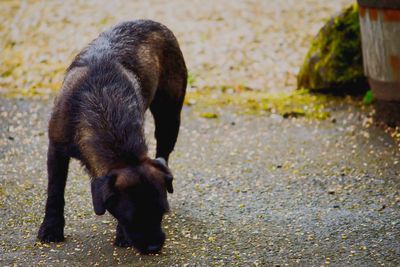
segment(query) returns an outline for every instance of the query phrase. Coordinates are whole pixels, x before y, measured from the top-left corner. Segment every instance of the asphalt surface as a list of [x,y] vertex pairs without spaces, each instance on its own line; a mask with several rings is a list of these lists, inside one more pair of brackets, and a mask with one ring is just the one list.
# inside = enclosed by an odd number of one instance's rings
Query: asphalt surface
[[[175,176],[175,193],[169,197],[172,211],[166,217],[163,224],[168,237],[161,255],[142,256],[133,249],[118,248],[112,245],[115,232],[115,221],[110,215],[96,216],[92,209],[88,177],[77,162],[72,161],[66,192],[66,242],[48,245],[37,243],[36,236],[44,211],[46,184],[45,158],[47,146],[46,127],[52,101],[7,99],[0,99],[0,266],[111,266],[115,265],[148,266],[186,266],[231,265],[244,266],[398,266],[400,262],[400,181],[399,148],[382,129],[370,125],[370,118],[355,106],[346,104],[331,109],[331,118],[321,121],[302,118],[284,119],[275,113],[258,116],[237,115],[233,108],[220,109],[218,119],[206,119],[199,116],[195,106],[185,107],[182,116],[183,122],[176,149],[169,162]],[[150,146],[154,151],[152,118],[148,116],[146,132]]]

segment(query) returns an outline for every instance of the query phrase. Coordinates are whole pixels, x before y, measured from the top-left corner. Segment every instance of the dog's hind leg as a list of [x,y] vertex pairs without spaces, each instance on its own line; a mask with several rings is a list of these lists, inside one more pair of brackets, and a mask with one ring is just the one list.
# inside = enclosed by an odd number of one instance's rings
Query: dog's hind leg
[[64,217],[64,194],[68,171],[68,167],[70,158],[61,151],[50,141],[48,151],[48,158],[47,162],[48,172],[48,187],[47,194],[48,194],[45,211],[45,216],[38,233],[38,238],[44,242],[59,242],[64,240],[64,226],[65,222]]

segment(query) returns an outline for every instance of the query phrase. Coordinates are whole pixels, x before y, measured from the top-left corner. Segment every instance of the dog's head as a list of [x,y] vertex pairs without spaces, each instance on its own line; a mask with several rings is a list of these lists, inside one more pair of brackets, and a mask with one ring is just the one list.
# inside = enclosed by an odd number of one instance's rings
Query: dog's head
[[96,215],[103,215],[107,209],[117,220],[127,241],[143,253],[155,253],[161,250],[165,240],[165,235],[162,230],[161,223],[163,215],[168,211],[169,207],[167,199],[167,192],[172,193],[173,189],[172,183],[173,177],[164,159],[160,158],[154,160],[150,159],[146,159],[137,166],[117,169],[115,169],[105,176],[96,178],[92,182],[92,195],[94,208]]

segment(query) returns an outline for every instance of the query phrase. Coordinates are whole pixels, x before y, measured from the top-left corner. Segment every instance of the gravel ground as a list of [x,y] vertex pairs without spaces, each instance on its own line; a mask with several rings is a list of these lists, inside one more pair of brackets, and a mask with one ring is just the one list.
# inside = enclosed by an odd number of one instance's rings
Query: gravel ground
[[[96,265],[105,266],[121,264],[132,265],[281,265],[306,265],[375,266],[379,265],[396,266],[400,264],[400,216],[399,150],[388,135],[378,128],[368,126],[369,118],[350,104],[332,108],[332,119],[321,121],[303,119],[286,119],[274,114],[266,116],[236,116],[234,110],[221,110],[219,119],[205,119],[198,116],[194,107],[184,107],[183,123],[177,147],[171,158],[171,167],[175,174],[175,193],[169,197],[172,211],[166,218],[164,225],[168,238],[161,255],[139,256],[134,250],[117,248],[112,245],[115,223],[110,215],[97,217],[92,210],[88,179],[77,162],[71,165],[66,194],[66,242],[48,245],[37,243],[35,237],[43,215],[46,183],[45,156],[47,142],[46,125],[50,109],[49,102],[20,100],[0,99],[0,217],[0,265],[48,265],[81,266]],[[150,146],[154,149],[152,120],[149,116],[146,130]]]
[[156,20],[165,24],[175,33],[179,41],[192,77],[194,77],[196,88],[242,85],[257,90],[270,91],[291,91],[296,83],[295,77],[309,47],[311,39],[327,19],[354,0],[270,0],[266,1],[196,0],[188,2],[183,0],[163,1],[134,1],[116,0],[111,2],[107,0],[34,1],[0,0],[0,16],[3,20],[0,26],[0,48],[6,52],[0,54],[0,93],[12,90],[22,94],[36,92],[43,93],[58,89],[65,69],[76,54],[102,31],[121,21],[143,18]]

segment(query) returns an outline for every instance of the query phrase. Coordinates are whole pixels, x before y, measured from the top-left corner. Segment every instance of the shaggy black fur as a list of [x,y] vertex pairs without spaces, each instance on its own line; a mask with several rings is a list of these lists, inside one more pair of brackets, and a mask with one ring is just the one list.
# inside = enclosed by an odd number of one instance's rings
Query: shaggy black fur
[[[70,157],[79,159],[86,168],[91,178],[91,183],[93,203],[96,214],[101,215],[107,210],[118,220],[116,244],[120,246],[134,246],[144,253],[159,252],[166,238],[161,229],[161,221],[164,213],[168,210],[167,191],[172,193],[172,175],[167,165],[169,155],[175,146],[180,124],[180,114],[183,102],[187,80],[187,72],[184,60],[178,44],[172,32],[159,23],[145,20],[122,23],[103,33],[78,54],[68,69],[60,92],[55,102],[49,125],[48,173],[48,195],[44,220],[39,231],[38,238],[45,242],[57,242],[64,240],[64,193]],[[149,158],[143,130],[144,124],[144,113],[149,107],[155,120],[155,135],[157,143],[156,161]]]

